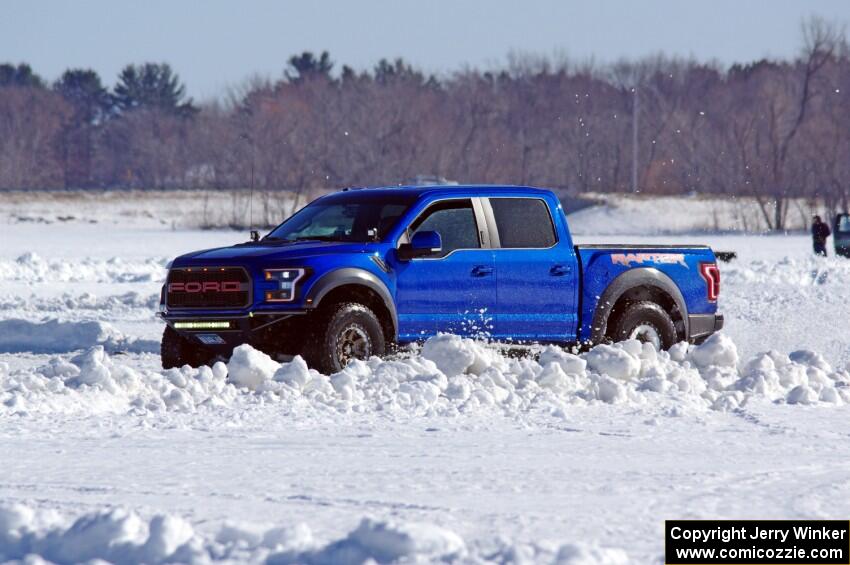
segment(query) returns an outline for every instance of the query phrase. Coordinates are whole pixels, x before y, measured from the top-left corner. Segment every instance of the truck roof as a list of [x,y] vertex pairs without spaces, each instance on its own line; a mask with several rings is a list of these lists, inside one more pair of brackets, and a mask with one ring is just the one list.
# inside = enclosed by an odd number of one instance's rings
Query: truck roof
[[379,194],[384,193],[397,195],[416,196],[416,197],[434,193],[451,195],[456,194],[466,195],[478,193],[501,194],[499,193],[509,194],[542,195],[548,194],[552,191],[529,186],[509,185],[465,184],[467,185],[409,185],[361,188],[354,187],[345,189],[342,191],[360,190],[367,191],[371,194]]

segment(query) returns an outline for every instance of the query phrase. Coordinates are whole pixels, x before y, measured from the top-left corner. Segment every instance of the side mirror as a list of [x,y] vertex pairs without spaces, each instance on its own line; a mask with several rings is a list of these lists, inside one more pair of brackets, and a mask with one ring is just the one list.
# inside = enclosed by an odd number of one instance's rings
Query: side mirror
[[250,233],[250,241],[255,242],[259,240],[259,232],[256,230],[251,230]]
[[409,243],[403,244],[398,248],[398,257],[402,260],[409,260],[415,258],[431,256],[442,252],[442,240],[440,234],[435,231],[423,231],[414,234]]

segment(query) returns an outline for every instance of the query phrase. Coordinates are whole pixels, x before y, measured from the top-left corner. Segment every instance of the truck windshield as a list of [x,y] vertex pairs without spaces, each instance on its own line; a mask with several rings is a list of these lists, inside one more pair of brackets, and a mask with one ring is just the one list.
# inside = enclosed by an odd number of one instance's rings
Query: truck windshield
[[360,242],[374,241],[383,238],[395,225],[399,219],[413,202],[413,198],[380,196],[351,193],[345,193],[321,199],[301,209],[266,236],[264,240],[300,241],[307,240]]
[[837,219],[837,232],[844,234],[845,233],[850,233],[850,215],[843,214],[845,215],[840,215]]

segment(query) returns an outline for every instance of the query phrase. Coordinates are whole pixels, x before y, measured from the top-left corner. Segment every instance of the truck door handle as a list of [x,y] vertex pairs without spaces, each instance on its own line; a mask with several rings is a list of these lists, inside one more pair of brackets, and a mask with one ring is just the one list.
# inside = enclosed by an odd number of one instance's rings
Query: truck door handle
[[564,276],[570,274],[571,270],[570,266],[560,265],[555,265],[550,268],[550,275],[555,276]]
[[473,267],[471,274],[475,277],[481,277],[486,276],[492,274],[494,270],[493,267],[485,265],[477,265]]

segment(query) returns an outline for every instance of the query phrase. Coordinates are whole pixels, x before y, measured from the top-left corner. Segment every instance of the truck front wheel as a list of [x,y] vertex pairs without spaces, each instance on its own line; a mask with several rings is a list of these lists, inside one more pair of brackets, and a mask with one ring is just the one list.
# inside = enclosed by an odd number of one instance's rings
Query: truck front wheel
[[630,339],[636,339],[642,342],[652,343],[657,350],[668,349],[677,342],[677,334],[675,325],[669,314],[659,304],[649,301],[642,301],[629,304],[623,312],[618,316],[613,325],[613,330],[609,336],[616,341],[622,341]]
[[307,344],[307,354],[308,360],[314,368],[325,374],[332,374],[341,370],[353,359],[367,359],[374,355],[383,355],[387,347],[381,324],[376,315],[367,307],[358,303],[342,303],[332,305],[319,314],[320,318],[315,323]]

